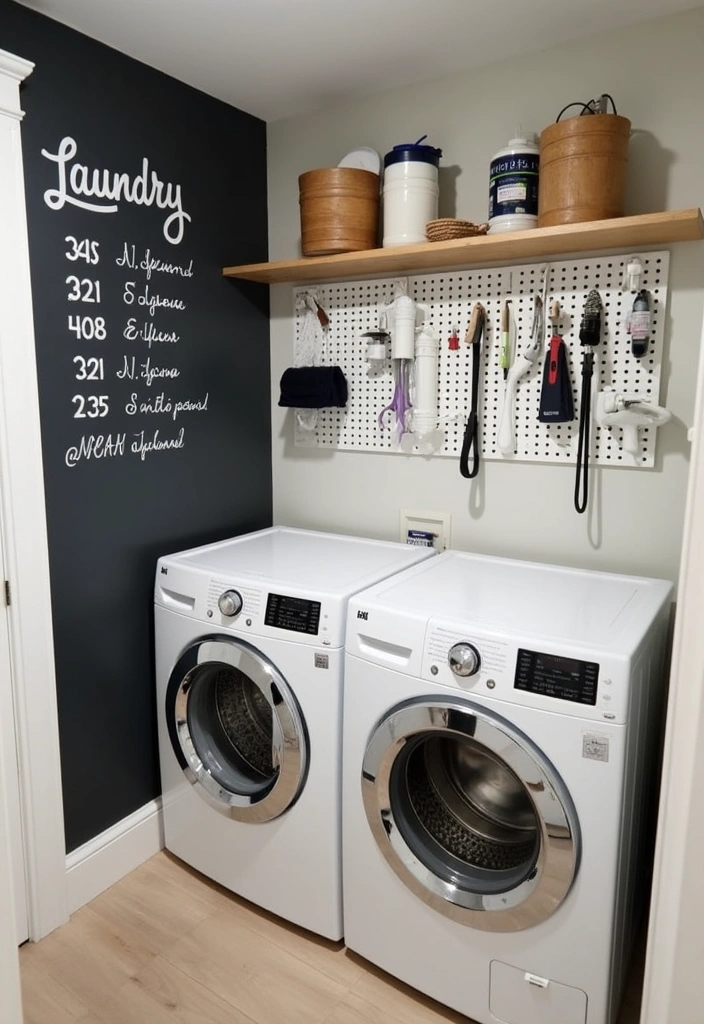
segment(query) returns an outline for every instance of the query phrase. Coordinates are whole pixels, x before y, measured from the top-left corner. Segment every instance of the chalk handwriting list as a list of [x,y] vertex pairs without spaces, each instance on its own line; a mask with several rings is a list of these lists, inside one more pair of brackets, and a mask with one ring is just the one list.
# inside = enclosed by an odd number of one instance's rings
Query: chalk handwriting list
[[[181,184],[163,183],[155,170],[150,171],[148,157],[143,158],[141,171],[133,177],[126,173],[91,168],[73,161],[78,149],[77,143],[73,138],[66,136],[60,142],[57,154],[41,149],[42,156],[58,165],[58,187],[44,191],[44,202],[53,210],[61,210],[67,203],[88,211],[99,213],[117,213],[121,201],[138,205],[149,206],[155,205],[160,209],[174,211],[164,220],[163,229],[164,237],[172,244],[177,245],[183,240],[185,223],[191,221],[190,215],[182,207]],[[102,203],[86,201],[88,196],[107,201]]]
[[[151,454],[184,449],[187,429],[179,424],[189,415],[208,412],[210,394],[174,397],[158,387],[181,378],[182,369],[152,360],[151,353],[143,357],[122,353],[119,369],[114,365],[109,348],[104,347],[111,333],[105,314],[95,315],[106,297],[97,274],[101,259],[101,243],[93,239],[67,236],[64,257],[74,267],[65,279],[68,308],[67,329],[77,342],[91,346],[86,354],[74,353],[72,375],[80,386],[91,389],[114,374],[114,379],[148,388],[146,394],[132,391],[121,397],[108,394],[78,393],[71,398],[74,420],[105,420],[120,408],[127,417],[163,417],[177,433],[148,428],[123,431],[83,434],[79,442],[65,449],[64,462],[69,469],[81,463],[137,455],[143,463]],[[182,298],[158,294],[156,282],[159,275],[169,276],[173,287],[176,279],[193,279],[194,260],[175,262],[160,258],[150,246],[138,252],[136,245],[124,242],[114,264],[142,280],[124,280],[120,286],[123,305],[140,310],[141,315],[129,317],[121,333],[123,340],[145,342],[148,352],[155,345],[164,354],[181,340],[181,333],[163,329],[156,322],[162,314],[184,313],[189,306]],[[81,194],[106,195],[107,185],[101,192],[96,188],[89,192],[76,179],[71,186]],[[85,276],[75,266],[77,260],[86,263]]]

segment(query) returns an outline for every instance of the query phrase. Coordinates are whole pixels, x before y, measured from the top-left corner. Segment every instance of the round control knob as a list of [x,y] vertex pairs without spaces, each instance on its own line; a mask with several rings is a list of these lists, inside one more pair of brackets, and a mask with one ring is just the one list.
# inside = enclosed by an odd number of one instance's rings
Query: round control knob
[[221,594],[218,600],[218,606],[221,613],[225,616],[232,617],[238,614],[242,610],[243,604],[243,600],[239,592],[235,590],[227,590]]
[[451,647],[448,654],[448,663],[453,673],[458,676],[463,677],[467,677],[475,674],[480,669],[481,659],[479,652],[474,646],[467,642],[460,642]]

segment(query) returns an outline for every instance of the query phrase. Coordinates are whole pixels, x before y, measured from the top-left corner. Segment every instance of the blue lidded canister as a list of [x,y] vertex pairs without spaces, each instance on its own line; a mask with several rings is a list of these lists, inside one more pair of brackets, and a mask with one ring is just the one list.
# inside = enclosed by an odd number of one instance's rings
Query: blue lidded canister
[[426,241],[426,226],[428,222],[437,218],[439,193],[438,171],[442,150],[424,143],[425,135],[416,142],[396,145],[384,158],[383,211],[383,247],[417,243]]

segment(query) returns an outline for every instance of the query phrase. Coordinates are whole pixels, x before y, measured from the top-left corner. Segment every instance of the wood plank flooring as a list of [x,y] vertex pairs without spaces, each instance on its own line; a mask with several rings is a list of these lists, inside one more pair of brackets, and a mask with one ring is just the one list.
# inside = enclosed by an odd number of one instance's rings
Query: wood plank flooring
[[[20,951],[25,1024],[442,1024],[469,1024],[467,1018],[446,1009],[381,972],[340,945],[317,938],[237,898],[163,851],[75,914],[67,924],[37,944],[24,945]],[[635,961],[618,1024],[638,1024],[643,951]]]

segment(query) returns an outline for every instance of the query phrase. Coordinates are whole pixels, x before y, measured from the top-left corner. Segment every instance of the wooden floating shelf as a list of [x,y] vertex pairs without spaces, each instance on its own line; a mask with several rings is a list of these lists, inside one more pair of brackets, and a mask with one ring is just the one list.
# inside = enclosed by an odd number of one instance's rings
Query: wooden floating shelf
[[685,241],[694,241],[704,239],[704,222],[699,208],[656,213],[516,232],[361,251],[349,253],[228,267],[223,269],[223,276],[264,283],[270,283],[344,280],[403,274],[418,271],[439,271],[501,261],[516,262],[520,260],[611,249],[627,249]]

